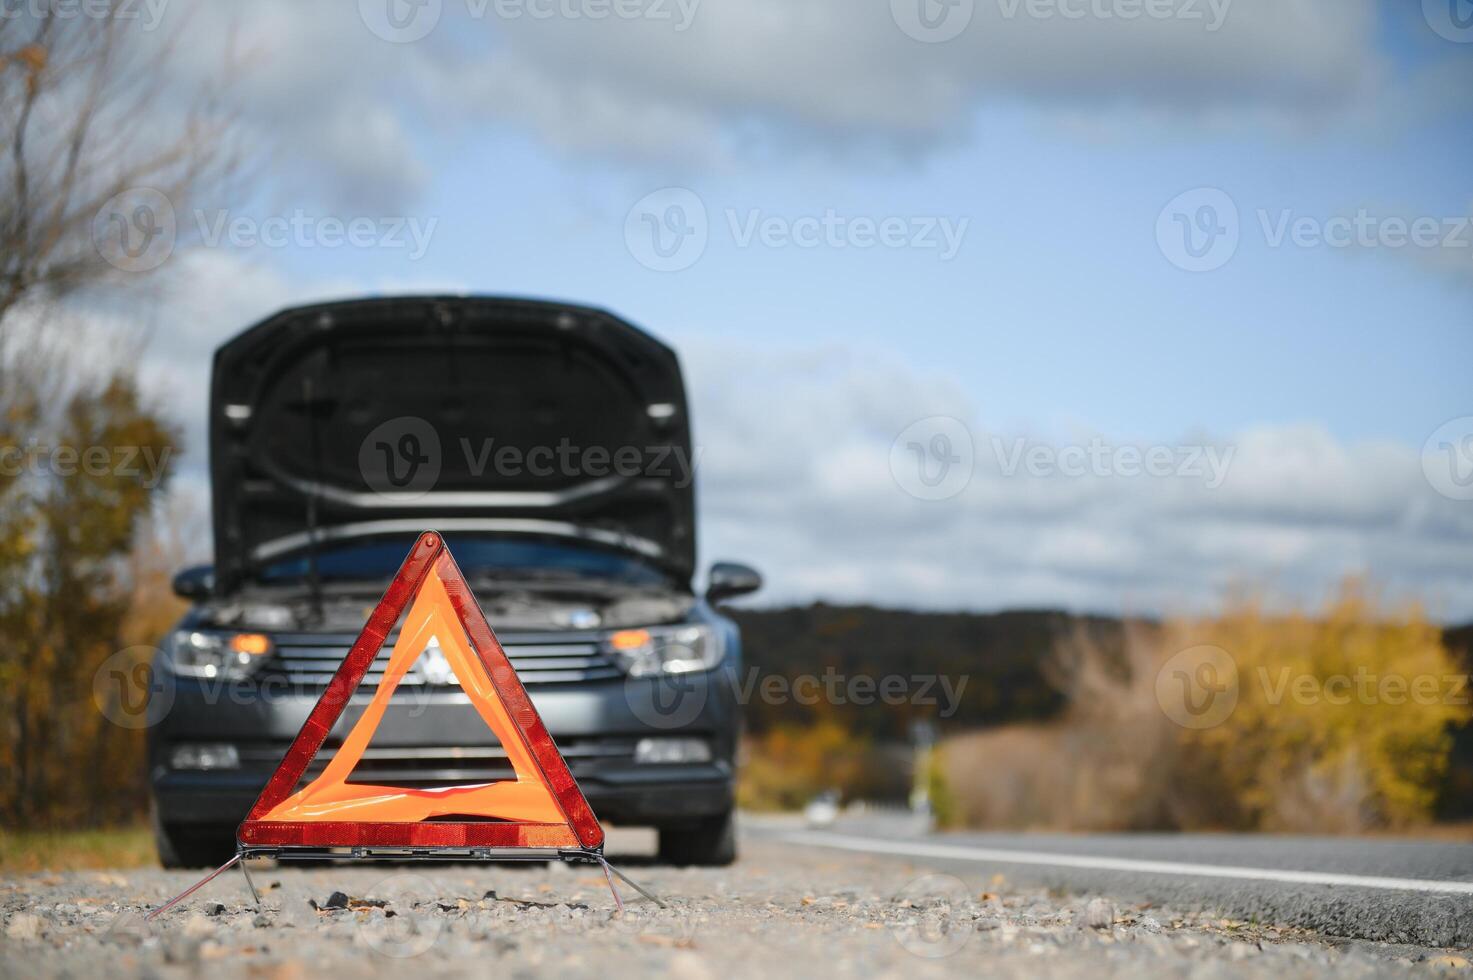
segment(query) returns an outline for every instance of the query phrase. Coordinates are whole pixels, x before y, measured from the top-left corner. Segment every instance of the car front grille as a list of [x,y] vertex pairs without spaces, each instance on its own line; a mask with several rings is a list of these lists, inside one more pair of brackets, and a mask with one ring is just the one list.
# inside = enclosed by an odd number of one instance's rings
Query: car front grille
[[[492,782],[514,778],[515,773],[501,745],[457,746],[416,746],[380,747],[369,745],[364,751],[350,778],[349,782],[426,788]],[[601,766],[613,762],[633,763],[634,740],[626,738],[574,738],[558,739],[559,749],[575,779],[594,774]],[[269,771],[275,768],[287,751],[286,743],[243,744],[240,751],[243,768]],[[338,739],[332,737],[313,759],[303,778],[309,780],[316,777],[333,757],[338,747]]]
[[[575,683],[620,678],[623,673],[601,650],[597,639],[586,634],[509,634],[498,639],[524,685]],[[348,634],[303,634],[275,635],[275,652],[267,669],[284,674],[291,683],[311,688],[327,685],[357,638]],[[432,650],[422,654],[400,684],[422,686],[456,686],[453,677],[448,677],[442,660],[437,664]],[[385,670],[398,633],[391,634],[363,680],[363,689],[376,688]]]

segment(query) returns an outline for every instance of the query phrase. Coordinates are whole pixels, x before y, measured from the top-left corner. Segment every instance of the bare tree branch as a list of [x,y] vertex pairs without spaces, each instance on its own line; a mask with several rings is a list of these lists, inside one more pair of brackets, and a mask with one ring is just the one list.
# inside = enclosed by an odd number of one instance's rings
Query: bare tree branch
[[178,211],[224,187],[239,163],[230,138],[236,121],[219,97],[232,75],[230,64],[222,65],[220,84],[207,86],[181,101],[161,68],[178,50],[182,25],[162,37],[141,35],[119,13],[121,0],[109,0],[107,16],[58,17],[43,8],[0,21],[0,139],[11,151],[0,159],[0,185],[10,189],[0,200],[0,332],[6,329],[6,316],[30,298],[56,299],[69,292],[112,282],[137,281],[137,272],[118,262],[93,235],[99,222],[126,216],[103,213],[108,204],[124,192],[157,191]]

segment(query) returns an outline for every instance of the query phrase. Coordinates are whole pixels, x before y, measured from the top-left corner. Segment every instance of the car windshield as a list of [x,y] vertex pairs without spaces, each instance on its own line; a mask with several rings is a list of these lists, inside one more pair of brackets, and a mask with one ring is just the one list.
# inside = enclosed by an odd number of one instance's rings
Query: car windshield
[[[468,580],[485,579],[534,581],[547,580],[608,580],[626,584],[655,586],[669,583],[665,576],[653,566],[637,558],[605,550],[544,540],[516,539],[478,535],[444,535],[449,549]],[[327,542],[319,547],[316,561],[319,578],[324,582],[375,581],[391,578],[398,570],[416,539],[412,536],[345,542]],[[304,580],[308,573],[308,556],[303,552],[265,565],[257,572],[257,580],[264,584],[280,584]]]

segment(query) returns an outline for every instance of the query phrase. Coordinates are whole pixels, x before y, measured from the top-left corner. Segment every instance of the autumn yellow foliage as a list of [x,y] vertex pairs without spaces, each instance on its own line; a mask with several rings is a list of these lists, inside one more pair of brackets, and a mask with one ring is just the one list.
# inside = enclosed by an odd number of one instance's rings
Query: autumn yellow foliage
[[759,810],[798,810],[817,794],[827,790],[838,790],[849,795],[861,795],[856,789],[863,783],[869,758],[868,740],[858,738],[837,722],[825,720],[811,726],[779,725],[764,735],[747,740],[738,789],[739,802],[744,808]]
[[1467,676],[1443,647],[1440,630],[1415,606],[1385,611],[1361,583],[1349,581],[1321,614],[1271,615],[1255,600],[1237,600],[1222,615],[1206,620],[1170,623],[1164,639],[1168,649],[1204,644],[1226,650],[1236,664],[1236,705],[1224,722],[1208,728],[1180,730],[1183,763],[1212,773],[1220,789],[1206,795],[1217,818],[1233,824],[1268,829],[1357,829],[1363,827],[1402,827],[1428,819],[1451,747],[1450,727],[1469,718]]
[[[0,821],[9,829],[84,827],[136,819],[144,801],[144,743],[142,730],[112,724],[95,699],[94,681],[109,658],[135,644],[152,643],[179,606],[167,588],[167,573],[139,550],[179,439],[175,429],[157,415],[126,371],[89,378],[61,359],[48,363],[34,356],[34,348],[0,345],[0,453],[7,462],[0,474],[0,774]],[[126,453],[160,462],[156,471],[125,463]],[[74,461],[100,454],[103,464],[81,466]]]
[[1172,619],[1158,627],[1133,626],[1122,654],[1111,655],[1079,637],[1061,645],[1054,666],[1055,682],[1070,703],[1057,723],[1014,727],[957,737],[946,744],[946,780],[957,798],[959,820],[976,825],[1065,829],[1223,829],[1329,833],[1404,828],[1428,822],[1448,763],[1452,728],[1471,717],[1466,672],[1443,646],[1440,630],[1418,606],[1387,607],[1361,582],[1347,581],[1323,610],[1271,612],[1259,598],[1236,596],[1215,616]]

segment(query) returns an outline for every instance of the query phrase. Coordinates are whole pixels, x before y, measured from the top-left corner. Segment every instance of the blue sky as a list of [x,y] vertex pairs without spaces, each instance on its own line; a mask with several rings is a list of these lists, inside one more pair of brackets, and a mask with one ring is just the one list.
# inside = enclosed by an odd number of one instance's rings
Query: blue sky
[[[1192,427],[1223,433],[1253,424],[1315,421],[1345,440],[1390,438],[1416,445],[1440,421],[1465,413],[1466,385],[1457,372],[1428,369],[1473,353],[1468,282],[1438,277],[1388,249],[1378,256],[1333,249],[1268,248],[1256,211],[1325,218],[1357,211],[1450,217],[1473,215],[1473,113],[1448,113],[1425,122],[1323,123],[1325,133],[1239,124],[1226,134],[1196,131],[1188,118],[1163,124],[1118,122],[1097,138],[1086,138],[1035,107],[987,106],[971,112],[965,140],[915,160],[814,159],[795,149],[720,169],[661,161],[642,167],[551,147],[515,127],[410,122],[410,137],[431,173],[407,210],[438,221],[430,250],[420,262],[370,250],[304,250],[280,261],[292,277],[460,285],[475,290],[569,297],[612,307],[676,341],[694,336],[869,345],[896,352],[919,368],[954,372],[990,417],[1047,426],[1087,423],[1136,438],[1169,439]],[[690,187],[717,213],[729,208],[787,217],[811,214],[952,216],[969,222],[962,252],[950,262],[904,252],[739,248],[719,234],[695,267],[672,274],[643,269],[624,246],[623,219],[633,201],[664,185]],[[1215,275],[1188,275],[1162,259],[1154,238],[1155,217],[1176,192],[1199,186],[1223,187],[1238,203],[1251,233],[1232,263]],[[1418,20],[1383,12],[1377,47],[1406,71],[1451,58],[1473,59],[1473,47],[1457,51]]]
[[[763,564],[772,602],[815,598],[985,608],[1020,604],[1151,610],[1211,604],[1232,581],[1269,582],[1289,600],[1315,601],[1339,575],[1368,572],[1396,595],[1421,597],[1448,618],[1473,617],[1473,504],[1439,493],[1422,472],[1423,444],[1446,421],[1473,416],[1467,373],[1473,355],[1473,43],[1441,37],[1417,5],[1343,0],[1236,0],[1217,34],[1191,24],[1008,19],[999,0],[978,0],[967,32],[941,45],[915,41],[881,5],[704,1],[684,34],[662,25],[479,19],[450,0],[425,39],[396,44],[374,35],[358,11],[265,3],[236,29],[264,55],[239,86],[245,126],[272,150],[265,187],[223,207],[243,215],[413,216],[436,224],[422,259],[389,248],[215,248],[179,256],[190,285],[160,310],[151,365],[193,420],[204,395],[186,376],[216,342],[278,304],[327,295],[448,289],[567,298],[612,308],[677,346],[691,370],[697,440],[708,448],[702,549]],[[1190,481],[999,474],[993,457],[955,498],[918,502],[886,469],[892,443],[911,422],[939,416],[961,419],[983,458],[994,438],[1042,440],[1055,450],[1082,442],[1236,447],[1231,478],[1211,493]],[[953,259],[932,248],[741,246],[730,222],[769,217],[782,225],[831,212],[848,220],[945,221],[965,230]],[[1158,217],[1180,193],[1216,188],[1238,208],[1239,247],[1222,267],[1194,274],[1175,266],[1158,240]],[[710,237],[698,260],[673,273],[647,269],[625,235],[631,208],[660,188],[690,189],[705,211]],[[1454,248],[1273,247],[1263,223],[1357,215],[1434,219]],[[204,10],[190,27],[206,52],[230,24]],[[203,52],[179,70],[209,72]]]

